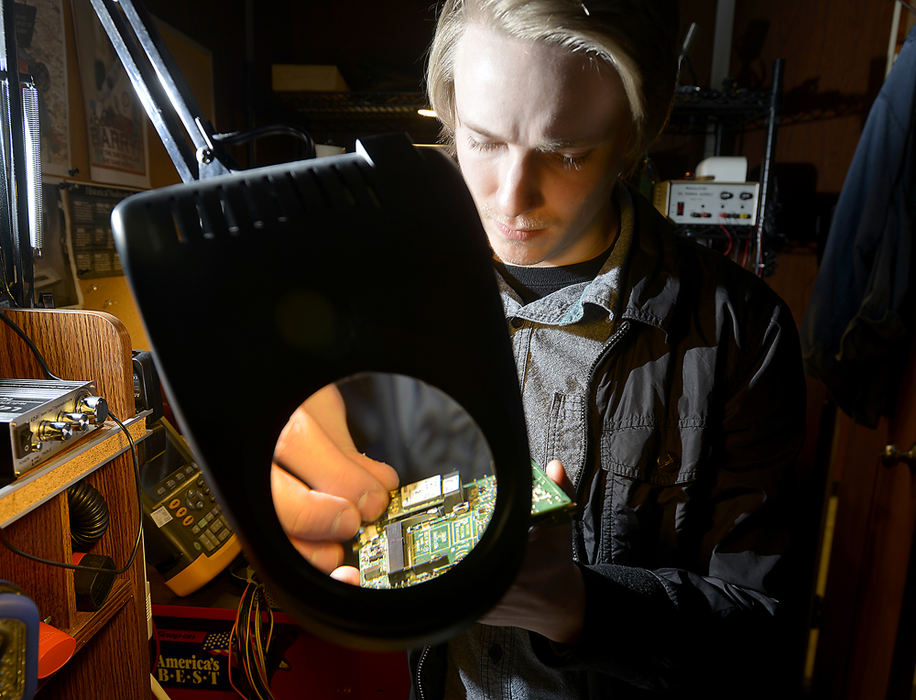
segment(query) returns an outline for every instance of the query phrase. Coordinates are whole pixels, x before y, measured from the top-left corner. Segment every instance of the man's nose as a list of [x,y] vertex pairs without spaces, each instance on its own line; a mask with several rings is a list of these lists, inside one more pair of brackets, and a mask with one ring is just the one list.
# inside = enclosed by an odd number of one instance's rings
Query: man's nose
[[522,216],[534,210],[543,204],[543,197],[537,164],[531,153],[509,153],[500,174],[498,202],[501,214],[507,218]]

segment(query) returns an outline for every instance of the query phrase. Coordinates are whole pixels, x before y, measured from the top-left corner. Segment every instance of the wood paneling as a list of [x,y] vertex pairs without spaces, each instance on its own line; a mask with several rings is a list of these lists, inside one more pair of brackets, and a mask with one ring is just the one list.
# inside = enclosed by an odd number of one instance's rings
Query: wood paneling
[[[114,317],[106,313],[68,310],[5,311],[36,344],[47,362],[51,372],[64,379],[96,382],[96,390],[108,400],[109,407],[121,420],[134,413],[133,394],[133,381],[130,338],[125,327]],[[0,341],[0,346],[4,351],[0,377],[45,378],[40,366],[26,344],[4,325]]]
[[[41,690],[41,697],[114,700],[149,697],[149,656],[146,635],[145,583],[142,547],[126,571],[118,576],[111,594],[98,613],[77,611],[73,571],[33,561],[0,546],[0,570],[5,578],[17,584],[35,601],[42,619],[50,618],[50,624],[76,637],[77,653]],[[95,381],[97,391],[122,420],[134,415],[131,347],[126,328],[114,317],[100,312],[53,310],[5,310],[6,314],[26,332],[47,360],[52,372],[63,378]],[[21,550],[57,562],[71,563],[73,555],[66,488],[74,478],[65,461],[59,469],[51,469],[36,478],[34,486],[54,495],[4,528],[4,539]],[[127,565],[139,527],[140,511],[135,474],[130,456],[123,454],[105,462],[87,478],[103,496],[110,512],[109,528],[92,548],[92,553],[109,555],[118,567]],[[0,324],[0,377],[41,378],[45,376],[24,342],[5,324]]]
[[[783,3],[760,0],[741,0],[736,7],[732,72],[743,87],[760,88],[770,85],[770,70],[774,58],[785,58],[783,122],[778,132],[776,160],[781,163],[813,163],[817,170],[817,191],[838,192],[841,188],[869,108],[882,84],[893,8],[893,2],[833,2],[829,0]],[[747,135],[746,150],[750,160],[762,150],[764,134],[761,130]]]

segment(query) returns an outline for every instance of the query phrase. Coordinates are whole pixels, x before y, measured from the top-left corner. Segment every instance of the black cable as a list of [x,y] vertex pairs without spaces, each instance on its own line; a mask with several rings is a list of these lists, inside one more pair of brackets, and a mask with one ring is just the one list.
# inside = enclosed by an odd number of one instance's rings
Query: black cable
[[316,157],[316,150],[314,141],[308,133],[290,126],[281,124],[255,128],[247,131],[238,131],[211,135],[212,142],[224,145],[235,145],[248,143],[262,137],[269,136],[278,136],[282,135],[291,136],[303,142],[305,146],[306,160]]
[[137,554],[142,538],[142,515],[139,464],[136,447],[131,435],[122,422],[109,411],[109,416],[121,429],[124,433],[130,446],[137,490],[138,504],[138,512],[137,535],[131,553],[127,562],[124,566],[113,570],[108,568],[69,563],[46,559],[21,550],[10,543],[6,538],[5,528],[0,528],[0,542],[13,553],[36,562],[62,568],[74,570],[101,572],[117,575],[128,571],[132,566]]
[[[6,538],[5,528],[0,527],[0,542],[8,549],[18,555],[36,562],[67,569],[110,573],[116,575],[123,573],[130,569],[136,557],[142,538],[142,498],[139,462],[136,445],[126,426],[109,410],[108,415],[120,428],[128,441],[131,453],[137,494],[138,517],[136,538],[127,563],[121,568],[114,570],[107,568],[75,564],[46,559],[23,551],[11,544]],[[51,372],[43,355],[34,343],[22,329],[4,313],[0,310],[0,319],[13,329],[27,344],[47,377],[54,380],[62,379]]]

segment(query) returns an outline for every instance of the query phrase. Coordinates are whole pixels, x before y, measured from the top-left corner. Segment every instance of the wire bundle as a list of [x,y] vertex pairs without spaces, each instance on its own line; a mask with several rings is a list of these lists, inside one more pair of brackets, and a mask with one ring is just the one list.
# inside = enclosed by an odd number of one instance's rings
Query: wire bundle
[[[229,680],[232,687],[239,696],[251,700],[273,700],[267,672],[267,655],[273,632],[274,622],[273,613],[264,586],[249,575],[247,585],[241,597],[236,616],[229,638]],[[241,692],[233,679],[233,662],[234,658],[240,668],[252,695]]]

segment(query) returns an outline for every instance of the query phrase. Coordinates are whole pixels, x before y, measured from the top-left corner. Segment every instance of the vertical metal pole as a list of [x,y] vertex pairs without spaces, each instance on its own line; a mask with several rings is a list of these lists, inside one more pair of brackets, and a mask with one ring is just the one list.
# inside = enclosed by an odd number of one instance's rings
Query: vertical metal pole
[[[728,76],[730,69],[730,61],[733,39],[735,4],[735,0],[717,0],[714,32],[712,61],[709,80],[710,89],[716,90],[721,89],[724,79]],[[724,131],[720,122],[715,129],[715,134],[707,134],[704,150],[704,157],[721,155],[724,145]]]
[[[257,98],[255,94],[256,78],[256,62],[255,19],[254,4],[253,0],[245,0],[244,10],[245,32],[245,92],[247,108],[246,113],[246,128],[250,130],[254,128],[255,115],[254,106],[257,102]],[[255,142],[251,141],[247,146],[247,162],[246,167],[253,167],[256,161]]]
[[[18,261],[14,255],[16,235],[11,195],[10,159],[9,118],[7,107],[9,90],[5,80],[0,72],[0,264],[2,268],[0,278],[3,288],[0,292],[0,298],[8,297],[8,304],[19,305],[17,293],[12,287],[19,278],[18,269]],[[4,56],[2,43],[0,43],[0,59]]]
[[771,91],[769,100],[767,132],[764,156],[761,172],[760,193],[755,230],[756,247],[754,271],[758,276],[763,277],[763,238],[765,221],[770,185],[772,164],[775,154],[776,137],[781,99],[784,65],[785,60],[780,58],[774,61]]
[[9,87],[2,99],[4,116],[9,127],[3,134],[10,157],[7,171],[2,174],[7,180],[7,199],[10,210],[10,221],[14,263],[18,277],[13,288],[14,294],[18,294],[17,303],[24,307],[34,307],[34,280],[33,259],[29,233],[24,133],[22,102],[19,74],[18,57],[15,35],[14,0],[3,0],[0,18],[3,39],[0,58],[0,69]]
[[895,58],[901,15],[902,6],[899,0],[894,1],[894,9],[892,17],[891,27],[888,44],[886,65],[885,70],[885,79],[889,74]]
[[710,73],[710,88],[715,90],[720,88],[724,79],[728,76],[730,69],[730,60],[732,48],[734,26],[735,0],[717,0],[716,11],[712,61]]

